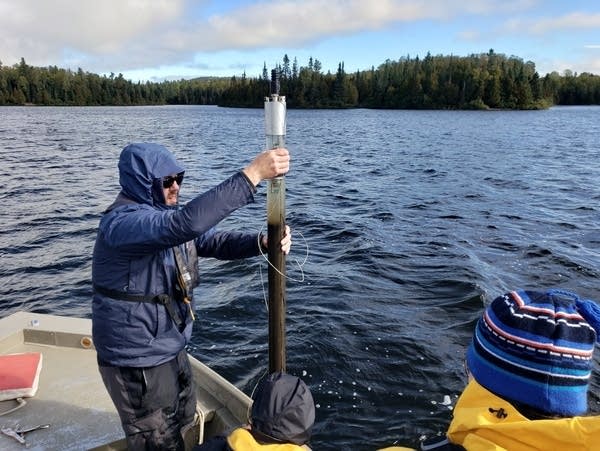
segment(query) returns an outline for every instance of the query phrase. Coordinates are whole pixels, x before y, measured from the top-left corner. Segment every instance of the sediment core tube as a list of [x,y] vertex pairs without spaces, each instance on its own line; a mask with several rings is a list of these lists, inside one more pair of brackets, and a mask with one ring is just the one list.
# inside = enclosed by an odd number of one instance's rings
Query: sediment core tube
[[[284,235],[285,227],[285,179],[283,175],[269,180],[267,184],[267,215],[268,237],[268,256],[269,264],[268,273],[269,297],[268,301],[269,311],[269,372],[286,371],[286,347],[285,324],[286,300],[286,275],[285,254],[281,251],[280,242]],[[286,121],[286,109],[285,96],[280,96],[277,76],[275,71],[272,71],[271,90],[271,95],[265,98],[265,121],[266,143],[267,149],[285,147]]]

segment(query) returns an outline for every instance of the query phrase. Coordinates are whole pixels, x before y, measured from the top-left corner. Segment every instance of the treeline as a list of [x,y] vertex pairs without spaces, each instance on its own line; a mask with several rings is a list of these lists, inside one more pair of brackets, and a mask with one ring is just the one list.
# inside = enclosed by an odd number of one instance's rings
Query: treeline
[[106,76],[85,72],[81,69],[76,72],[59,68],[55,66],[45,67],[28,66],[23,57],[19,63],[11,67],[3,66],[0,61],[0,105],[27,105],[25,104],[68,106],[95,106],[114,105],[118,106],[178,104],[216,104],[221,94],[231,83],[228,78],[211,78],[174,81],[135,83],[125,79],[122,74]]
[[[394,61],[388,60],[377,68],[348,74],[344,71],[344,64],[340,63],[335,74],[322,74],[319,61],[310,59],[307,67],[299,67],[296,58],[291,64],[287,54],[277,68],[281,78],[281,93],[286,95],[288,106],[292,108],[364,108],[439,109],[527,109],[546,108],[552,105],[578,105],[600,104],[600,76],[585,73],[578,76],[567,71],[562,77],[556,71],[541,78],[536,71],[534,63],[496,53],[492,49],[488,53],[463,57],[426,55],[424,59],[407,57]],[[269,85],[267,70],[264,66],[262,76],[255,79],[232,79],[231,86],[222,94],[220,104],[226,106],[260,106],[264,95],[268,95]]]
[[[534,64],[513,56],[509,57],[491,50],[487,53],[463,57],[447,56],[404,57],[396,61],[388,60],[376,68],[352,73],[345,73],[344,63],[339,64],[336,73],[323,73],[321,63],[316,59],[310,58],[307,66],[300,66],[295,58],[291,62],[286,54],[276,68],[279,75],[282,94],[286,95],[288,108],[373,108],[434,109],[529,109],[544,108],[554,105],[600,105],[600,76],[587,73],[577,75],[568,71],[561,75],[555,72],[542,77],[536,72]],[[208,78],[174,81],[135,83],[124,79],[122,75],[100,76],[80,69],[76,72],[55,67],[42,68],[29,66],[22,58],[19,63],[11,67],[0,65],[0,105],[130,105],[193,104],[244,107],[262,107],[264,97],[269,94],[270,74],[265,64],[262,73],[256,77]]]

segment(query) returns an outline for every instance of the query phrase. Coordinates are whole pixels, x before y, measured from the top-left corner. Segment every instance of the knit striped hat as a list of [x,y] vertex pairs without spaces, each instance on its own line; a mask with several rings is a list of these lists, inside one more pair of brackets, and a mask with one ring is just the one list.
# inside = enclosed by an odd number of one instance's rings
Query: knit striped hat
[[542,292],[517,290],[496,298],[486,309],[476,328],[473,340],[467,352],[467,365],[475,380],[490,391],[510,401],[519,402],[551,415],[574,416],[587,412],[587,391],[593,363],[594,346],[600,331],[600,307],[590,300],[581,300],[575,294],[559,290],[550,290]]

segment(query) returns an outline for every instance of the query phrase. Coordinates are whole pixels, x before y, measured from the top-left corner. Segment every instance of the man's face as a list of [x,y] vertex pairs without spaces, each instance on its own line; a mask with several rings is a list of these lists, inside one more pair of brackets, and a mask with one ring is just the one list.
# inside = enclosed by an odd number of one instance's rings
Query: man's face
[[182,171],[181,173],[169,175],[170,176],[163,177],[163,192],[166,206],[172,206],[177,205],[178,201],[178,195],[182,181],[183,181],[184,174]]

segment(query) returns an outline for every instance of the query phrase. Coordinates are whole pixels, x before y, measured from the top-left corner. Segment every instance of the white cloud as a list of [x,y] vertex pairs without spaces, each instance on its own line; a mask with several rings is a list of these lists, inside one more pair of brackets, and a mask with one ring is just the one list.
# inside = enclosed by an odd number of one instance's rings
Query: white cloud
[[277,45],[298,46],[335,36],[360,32],[380,30],[398,23],[406,23],[424,20],[449,20],[461,14],[492,14],[499,11],[505,12],[519,10],[535,4],[538,0],[517,0],[500,2],[491,0],[461,1],[439,0],[380,0],[369,2],[362,0],[315,0],[259,2],[233,11],[226,15],[212,15],[205,24],[192,24],[188,29],[175,31],[169,34],[169,43],[185,47],[192,41],[197,43],[202,51],[215,51],[227,49],[270,47]]
[[12,64],[24,56],[29,64],[38,65],[54,64],[98,72],[178,65],[194,60],[194,55],[228,51],[248,51],[271,48],[301,48],[330,38],[368,31],[377,31],[401,24],[423,21],[447,21],[463,15],[488,15],[521,11],[538,4],[538,0],[380,0],[369,2],[362,0],[274,0],[244,3],[221,14],[203,15],[206,0],[0,0],[0,56],[5,64]]
[[592,29],[600,29],[600,14],[589,14],[577,12],[557,17],[548,17],[537,19],[523,19],[517,18],[507,21],[504,26],[504,30],[510,32],[517,32],[539,35],[544,35],[560,31]]
[[2,57],[14,60],[24,57],[37,61],[57,62],[65,52],[110,56],[112,53],[120,51],[127,42],[155,27],[159,29],[182,14],[185,0],[104,0],[100,1],[70,0],[37,1],[33,0],[0,0],[0,47],[3,51]]
[[566,70],[579,74],[586,72],[587,73],[600,74],[600,58],[595,58],[587,56],[583,56],[575,59],[543,59],[537,62],[536,63],[536,69],[541,76],[555,71],[562,75]]
[[460,32],[456,35],[461,39],[467,41],[480,41],[482,37],[482,33],[478,31],[474,30],[467,30]]

